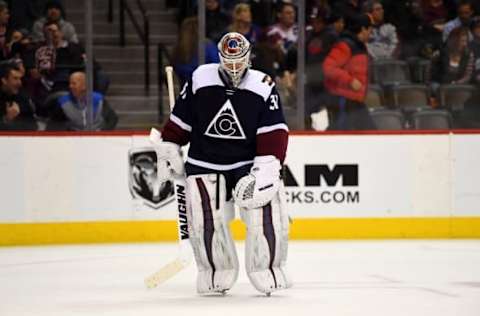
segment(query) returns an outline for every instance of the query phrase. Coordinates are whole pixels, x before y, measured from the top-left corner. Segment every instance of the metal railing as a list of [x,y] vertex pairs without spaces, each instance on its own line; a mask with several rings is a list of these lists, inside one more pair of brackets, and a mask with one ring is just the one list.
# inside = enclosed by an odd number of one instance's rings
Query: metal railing
[[[126,12],[144,46],[144,71],[145,77],[144,81],[145,87],[145,91],[148,95],[150,86],[150,69],[149,65],[150,57],[150,24],[148,15],[147,11],[141,1],[142,0],[135,0],[136,3],[141,13],[143,21],[143,30],[135,16],[127,0],[119,0],[119,16],[120,38],[120,46],[124,47],[126,45],[125,26],[125,12]],[[113,10],[113,3],[109,3],[109,10]],[[110,12],[109,17],[110,19]]]

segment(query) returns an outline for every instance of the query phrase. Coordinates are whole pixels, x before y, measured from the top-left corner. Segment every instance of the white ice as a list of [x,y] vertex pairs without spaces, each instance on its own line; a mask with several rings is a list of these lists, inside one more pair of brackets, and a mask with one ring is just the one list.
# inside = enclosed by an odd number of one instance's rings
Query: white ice
[[[377,316],[480,316],[480,240],[453,240],[425,241],[341,241],[295,242],[290,243],[289,266],[294,282],[292,289],[274,293],[270,298],[258,293],[250,285],[243,268],[237,283],[226,296],[198,296],[195,291],[195,266],[192,265],[156,289],[148,290],[143,285],[144,278],[175,257],[176,244],[140,244],[24,247],[0,248],[0,316],[113,315],[117,316],[130,315],[140,316],[161,315],[207,315],[211,316],[302,315],[340,316],[344,315]],[[244,244],[238,243],[239,257],[243,261]]]

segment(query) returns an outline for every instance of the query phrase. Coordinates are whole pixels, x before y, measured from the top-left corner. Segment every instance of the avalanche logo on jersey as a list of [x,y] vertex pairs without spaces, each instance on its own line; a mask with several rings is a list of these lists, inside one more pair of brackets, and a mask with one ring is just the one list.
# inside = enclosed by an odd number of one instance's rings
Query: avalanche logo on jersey
[[204,135],[216,138],[229,139],[247,139],[232,105],[229,99],[226,102],[218,112],[210,123]]

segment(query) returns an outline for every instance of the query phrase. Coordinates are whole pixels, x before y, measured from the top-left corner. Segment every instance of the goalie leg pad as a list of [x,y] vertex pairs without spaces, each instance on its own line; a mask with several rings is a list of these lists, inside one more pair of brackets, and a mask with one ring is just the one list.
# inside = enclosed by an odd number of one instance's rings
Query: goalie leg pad
[[241,209],[242,217],[247,226],[246,249],[245,260],[247,274],[253,286],[259,291],[263,293],[270,293],[274,291],[291,287],[292,283],[285,268],[288,250],[288,241],[289,219],[287,214],[283,195],[284,191],[282,186],[272,201],[263,207],[249,210],[245,209]]
[[228,206],[225,200],[226,196],[225,176],[214,174],[207,175],[196,175],[187,177],[187,185],[189,226],[190,240],[193,248],[198,270],[197,283],[197,293],[205,293],[222,292],[231,288],[235,282],[238,276],[239,265],[234,242],[229,229],[225,208]]

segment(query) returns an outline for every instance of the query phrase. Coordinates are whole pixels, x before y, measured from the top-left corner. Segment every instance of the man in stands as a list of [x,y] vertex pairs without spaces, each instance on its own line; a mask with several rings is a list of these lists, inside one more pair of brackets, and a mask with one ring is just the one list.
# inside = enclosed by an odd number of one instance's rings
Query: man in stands
[[61,31],[64,36],[65,40],[75,43],[79,42],[76,32],[75,28],[72,23],[68,22],[63,18],[63,14],[64,10],[61,4],[57,1],[51,1],[46,4],[45,9],[45,16],[37,20],[34,24],[32,30],[33,41],[37,42],[41,42],[45,40],[44,31],[44,25],[48,22],[55,22],[58,24]]
[[291,46],[292,47],[297,41],[298,37],[298,28],[295,22],[296,16],[295,6],[290,3],[284,3],[279,6],[277,16],[278,22],[270,27],[267,31],[267,35],[268,39],[276,43],[280,47],[285,55]]
[[373,24],[373,28],[367,46],[368,52],[373,60],[386,59],[393,59],[397,57],[399,52],[398,47],[399,47],[399,43],[395,26],[389,23],[385,23],[384,18],[384,9],[380,0],[369,0],[364,5],[364,10],[371,17]]
[[[457,18],[454,19],[445,24],[442,37],[444,43],[447,42],[450,32],[454,29],[458,27],[463,27],[468,29],[470,27],[471,19],[474,14],[474,9],[472,1],[468,0],[460,0],[457,6]],[[469,33],[469,40],[472,40],[472,35]]]
[[[88,126],[87,92],[86,83],[86,77],[84,72],[79,71],[71,74],[69,81],[69,93],[58,98],[56,106],[51,116],[51,119],[47,128],[50,130],[71,130],[76,131],[87,130]],[[92,130],[109,130],[114,129],[118,121],[116,113],[110,107],[101,93],[94,92],[92,96]]]
[[332,104],[328,108],[329,110],[330,130],[356,130],[375,129],[375,125],[364,102],[367,93],[368,77],[368,58],[366,46],[372,29],[370,18],[364,14],[347,18],[346,25],[346,32],[343,33],[338,42],[334,45],[324,61],[323,66],[324,76],[325,80],[324,84],[326,89],[332,96],[330,101]]
[[37,126],[34,114],[34,107],[30,98],[21,92],[22,80],[22,72],[12,62],[3,62],[0,66],[0,130],[36,130]]

